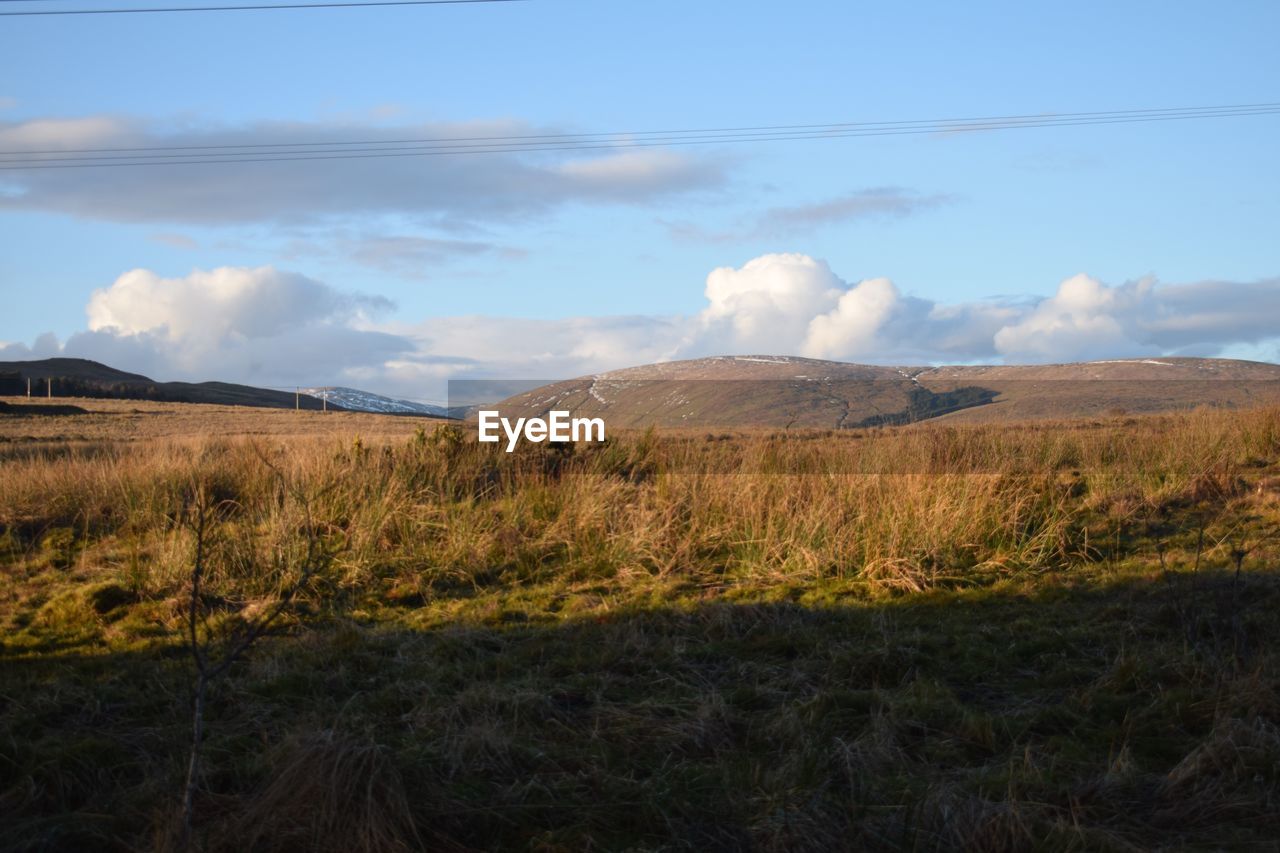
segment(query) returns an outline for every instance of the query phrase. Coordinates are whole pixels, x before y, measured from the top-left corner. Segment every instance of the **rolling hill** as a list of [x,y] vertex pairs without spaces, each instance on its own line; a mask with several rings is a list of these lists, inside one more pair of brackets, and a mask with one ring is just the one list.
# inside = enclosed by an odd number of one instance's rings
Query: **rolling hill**
[[1123,359],[1056,365],[1001,366],[886,367],[781,356],[721,356],[635,367],[550,384],[513,396],[494,407],[507,416],[541,415],[554,408],[585,416],[601,416],[612,427],[662,426],[700,428],[766,427],[852,428],[901,424],[941,418],[957,421],[983,421],[1058,418],[1172,411],[1203,405],[1233,407],[1280,402],[1280,366],[1259,362],[1191,358]]
[[[507,416],[541,415],[556,408],[582,416],[602,416],[612,428],[656,426],[707,429],[742,428],[861,428],[942,419],[952,422],[986,422],[1165,412],[1202,406],[1237,407],[1280,402],[1280,365],[1236,360],[1189,358],[1120,359],[1052,365],[877,366],[785,356],[722,356],[633,367],[543,385],[493,405]],[[465,413],[342,387],[306,388],[298,399],[293,392],[219,382],[160,382],[89,360],[58,358],[44,360],[0,362],[0,396],[24,394],[30,378],[34,395],[42,398],[51,379],[54,397],[91,397],[285,408],[321,409],[323,393],[331,409],[431,417],[460,416]]]
[[75,358],[52,358],[43,360],[0,362],[0,395],[20,395],[26,393],[27,378],[31,380],[33,396],[44,397],[47,392],[47,382],[52,381],[52,397],[83,397],[201,403],[276,408],[322,409],[322,401],[304,394],[298,398],[291,392],[214,381],[197,383],[181,382],[158,382],[142,375],[121,371],[95,361]]

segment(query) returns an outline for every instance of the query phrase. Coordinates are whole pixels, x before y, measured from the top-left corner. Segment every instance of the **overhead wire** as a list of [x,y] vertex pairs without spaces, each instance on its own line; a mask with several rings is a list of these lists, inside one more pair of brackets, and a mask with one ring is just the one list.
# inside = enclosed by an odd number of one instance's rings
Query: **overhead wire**
[[852,122],[617,132],[592,132],[450,137],[309,141],[192,145],[16,150],[0,151],[0,170],[68,169],[338,160],[401,157],[640,149],[657,147],[890,136],[984,132],[1013,129],[1159,122],[1279,114],[1280,102],[1195,107],[1169,108],[894,121]]
[[266,10],[276,9],[283,10],[333,8],[418,6],[524,2],[524,0],[346,0],[342,2],[273,3],[231,5],[151,7],[110,8],[102,9],[37,9],[0,12],[0,17],[64,16],[81,15],[163,13],[231,11]]
[[739,133],[750,132],[793,131],[797,132],[849,128],[871,128],[882,126],[937,125],[961,123],[1015,122],[1048,120],[1059,121],[1093,117],[1100,118],[1169,114],[1213,115],[1221,111],[1272,111],[1280,109],[1280,102],[1191,107],[1123,110],[1087,112],[984,116],[941,119],[749,126],[726,128],[691,128],[667,130],[627,131],[433,138],[420,138],[310,142],[258,143],[73,149],[0,151],[0,155],[15,154],[53,154],[135,152],[193,150],[296,147],[335,145],[373,145],[442,142],[530,141],[609,137],[633,137],[659,135]]

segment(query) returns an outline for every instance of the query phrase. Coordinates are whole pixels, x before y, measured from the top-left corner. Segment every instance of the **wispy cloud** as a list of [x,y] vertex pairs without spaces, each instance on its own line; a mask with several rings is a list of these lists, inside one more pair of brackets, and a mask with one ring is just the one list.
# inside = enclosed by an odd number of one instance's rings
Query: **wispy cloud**
[[955,197],[947,194],[924,194],[896,187],[883,187],[861,190],[812,204],[774,207],[764,212],[756,222],[756,231],[763,236],[783,236],[828,225],[870,218],[901,218],[924,212],[955,201]]
[[235,165],[179,165],[6,171],[0,174],[8,191],[0,195],[0,209],[44,210],[109,221],[221,225],[268,222],[324,222],[371,215],[407,215],[456,227],[539,215],[567,203],[630,204],[720,186],[725,180],[724,165],[707,155],[658,149],[611,151],[494,152],[485,154],[408,156],[415,140],[469,139],[557,133],[560,129],[511,120],[398,125],[338,122],[261,122],[242,125],[173,130],[156,122],[108,116],[0,122],[0,151],[182,147],[175,153],[231,151],[235,146],[286,145],[325,150],[319,143],[336,143],[344,149],[366,140],[411,140],[374,156],[357,159],[251,162]]
[[956,196],[940,193],[926,194],[898,187],[877,187],[848,192],[842,195],[806,204],[770,207],[752,216],[741,218],[732,229],[714,230],[683,221],[662,221],[672,237],[679,240],[695,242],[728,243],[765,238],[784,238],[850,222],[873,219],[902,218],[925,212],[956,201]]
[[406,279],[424,279],[433,270],[443,265],[472,258],[494,256],[509,260],[521,259],[529,255],[526,250],[486,240],[433,237],[416,234],[366,232],[346,229],[325,229],[305,233],[286,242],[277,251],[284,260],[340,260]]
[[199,242],[194,238],[185,234],[174,232],[156,232],[148,235],[148,238],[155,242],[175,248],[187,250],[192,250],[199,247]]
[[386,236],[364,236],[345,243],[341,247],[356,263],[386,272],[411,277],[421,274],[425,268],[433,267],[454,259],[496,254],[509,258],[523,257],[525,253],[520,250],[508,248],[489,242],[431,238],[416,236],[390,235]]

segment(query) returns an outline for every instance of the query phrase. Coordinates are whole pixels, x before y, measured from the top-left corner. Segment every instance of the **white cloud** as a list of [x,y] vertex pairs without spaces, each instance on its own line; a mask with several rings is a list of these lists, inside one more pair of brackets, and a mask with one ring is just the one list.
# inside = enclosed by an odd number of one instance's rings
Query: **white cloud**
[[799,254],[777,254],[714,270],[706,277],[704,310],[694,315],[586,317],[531,319],[486,316],[436,317],[414,324],[375,324],[370,314],[388,306],[385,300],[347,295],[315,280],[270,268],[224,268],[168,279],[146,270],[130,271],[90,298],[88,331],[73,335],[61,348],[51,335],[41,336],[32,347],[14,343],[0,349],[7,358],[44,357],[60,353],[91,358],[158,378],[220,379],[266,385],[346,384],[401,396],[442,398],[446,378],[555,379],[663,360],[721,354],[786,354],[890,364],[1063,361],[1146,354],[1236,355],[1280,352],[1276,317],[1280,315],[1280,278],[1248,283],[1220,281],[1166,286],[1150,278],[1111,286],[1082,274],[1069,277],[1047,298],[947,304],[905,294],[886,277],[846,282],[823,261]]
[[172,340],[218,343],[233,336],[245,339],[268,337],[293,329],[331,320],[345,320],[367,309],[386,309],[392,307],[388,300],[346,296],[311,278],[266,267],[254,268],[223,267],[209,271],[197,270],[182,278],[163,278],[148,270],[138,269],[122,274],[110,287],[93,292],[87,307],[88,325],[91,331],[113,331],[124,334],[159,333]]
[[1162,285],[1150,277],[1112,287],[1081,273],[1063,281],[1053,296],[1041,301],[1017,321],[1003,326],[994,337],[995,347],[1009,361],[1062,361],[1106,355],[1121,356],[1145,354],[1217,353],[1228,347],[1257,344],[1280,337],[1275,318],[1280,317],[1280,278],[1247,283],[1213,281],[1182,285]]
[[1000,329],[994,336],[995,348],[1005,356],[1032,361],[1067,361],[1102,353],[1115,356],[1134,355],[1152,349],[1139,342],[1125,326],[1124,319],[1151,296],[1153,283],[1148,280],[1115,288],[1109,287],[1083,273],[1062,281],[1055,295],[1041,302],[1025,317]]
[[802,255],[765,255],[739,267],[713,270],[707,281],[708,308],[702,313],[699,331],[682,348],[681,355],[700,355],[709,352],[754,352],[789,353],[841,360],[906,363],[1001,359],[1010,363],[1061,361],[1147,354],[1216,354],[1228,347],[1280,339],[1280,278],[1248,283],[1218,281],[1163,286],[1152,277],[1111,286],[1081,273],[1062,281],[1053,296],[1032,301],[999,299],[982,302],[947,304],[905,295],[887,278],[872,278],[850,284],[837,277],[825,263]]
[[755,352],[770,352],[783,342],[794,348],[801,343],[814,316],[829,310],[838,300],[846,287],[825,262],[799,254],[770,254],[753,259],[740,268],[724,267],[715,269],[708,275],[704,293],[709,303],[699,317],[699,326],[691,347],[719,346]]
[[880,332],[901,303],[901,295],[893,283],[884,277],[861,281],[842,293],[833,309],[812,319],[801,349],[803,355],[820,358],[846,357],[854,353],[874,354],[882,346],[879,340]]
[[164,278],[148,270],[134,270],[121,275],[111,286],[95,291],[87,304],[88,330],[73,335],[60,347],[53,336],[41,336],[32,348],[9,348],[5,355],[15,358],[40,358],[58,354],[88,358],[163,380],[224,380],[270,385],[311,384],[318,377],[333,378],[348,369],[381,365],[416,346],[410,341],[385,332],[365,328],[374,314],[392,307],[387,300],[343,293],[311,278],[270,268],[227,268],[196,270],[184,277]]
[[850,284],[838,277],[825,262],[800,254],[770,254],[753,259],[739,268],[718,268],[708,276],[705,294],[709,303],[679,353],[683,356],[737,352],[797,354],[820,358],[910,362],[956,359],[988,359],[996,354],[991,338],[1003,322],[1016,315],[1016,309],[1001,303],[944,305],[902,294],[888,278],[873,278]]

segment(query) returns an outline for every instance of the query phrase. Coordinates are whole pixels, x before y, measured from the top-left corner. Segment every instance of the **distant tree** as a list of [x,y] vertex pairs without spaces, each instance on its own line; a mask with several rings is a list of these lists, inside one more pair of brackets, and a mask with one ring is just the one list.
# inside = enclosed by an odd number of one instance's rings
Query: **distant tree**
[[11,396],[25,394],[26,390],[25,380],[20,372],[12,371],[0,371],[0,396]]

